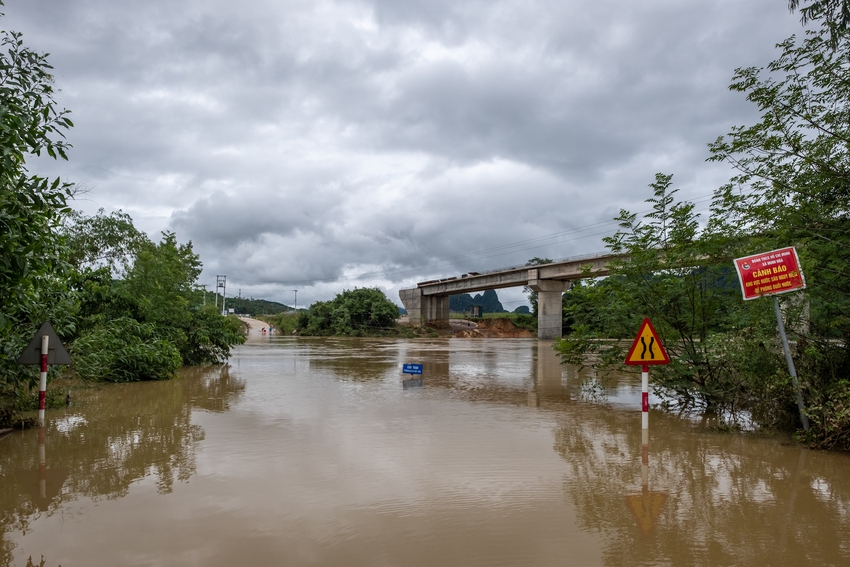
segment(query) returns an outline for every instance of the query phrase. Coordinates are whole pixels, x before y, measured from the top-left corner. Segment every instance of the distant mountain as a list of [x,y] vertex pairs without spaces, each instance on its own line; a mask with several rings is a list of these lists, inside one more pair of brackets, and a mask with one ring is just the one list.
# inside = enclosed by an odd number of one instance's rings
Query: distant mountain
[[237,314],[241,314],[253,316],[268,314],[277,314],[294,310],[291,307],[284,304],[272,301],[260,299],[234,298],[227,298],[225,306],[228,310],[233,308]]
[[487,290],[482,294],[476,294],[474,297],[469,294],[454,295],[450,296],[450,311],[459,313],[471,311],[473,305],[481,306],[483,313],[505,313],[507,312],[502,305],[495,290]]

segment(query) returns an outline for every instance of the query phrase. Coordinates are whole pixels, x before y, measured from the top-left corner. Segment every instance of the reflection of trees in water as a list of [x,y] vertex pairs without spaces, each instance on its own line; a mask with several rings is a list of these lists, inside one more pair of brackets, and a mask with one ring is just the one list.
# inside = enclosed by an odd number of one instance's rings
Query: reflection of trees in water
[[394,342],[365,338],[348,338],[344,339],[329,339],[314,341],[310,344],[318,350],[309,357],[309,365],[311,369],[329,372],[341,380],[356,381],[362,381],[383,380],[387,374],[397,369],[400,373],[397,361],[397,353]]
[[216,366],[212,367],[189,367],[180,372],[188,392],[188,398],[193,407],[215,412],[223,412],[229,410],[231,403],[237,399],[245,390],[245,382],[230,375],[228,366]]
[[[39,463],[37,431],[16,433],[3,440],[0,451],[0,534],[27,530],[30,521],[42,514],[53,515],[64,503],[82,496],[96,500],[102,498],[113,499],[126,495],[132,482],[147,476],[155,476],[158,493],[169,493],[175,481],[187,481],[196,470],[195,456],[198,445],[204,438],[203,428],[190,422],[193,408],[224,412],[245,389],[244,382],[231,377],[227,365],[203,368],[186,369],[180,379],[170,381],[107,385],[95,389],[78,391],[74,399],[74,409],[61,416],[48,414],[45,449],[47,470],[47,492],[56,496],[44,502],[38,492]],[[4,539],[0,548],[0,565],[8,565],[11,560],[12,544]]]
[[640,493],[641,432],[637,415],[575,406],[570,415],[559,422],[554,447],[570,467],[564,489],[576,507],[580,524],[588,531],[600,533],[606,542],[605,561],[609,566],[652,562],[688,565],[763,565],[844,564],[850,557],[850,550],[843,547],[850,534],[850,480],[843,469],[847,463],[846,456],[806,452],[800,448],[782,446],[773,440],[749,438],[737,435],[691,434],[680,420],[656,419],[651,428],[649,489],[669,493],[653,532],[644,538],[626,504],[625,495]]

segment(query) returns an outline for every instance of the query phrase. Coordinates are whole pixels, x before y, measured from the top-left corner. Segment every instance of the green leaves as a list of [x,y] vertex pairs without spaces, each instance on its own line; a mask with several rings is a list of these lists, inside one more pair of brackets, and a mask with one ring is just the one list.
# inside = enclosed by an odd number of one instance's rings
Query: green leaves
[[611,251],[623,255],[622,260],[611,263],[611,276],[571,290],[565,296],[565,317],[571,321],[573,333],[558,343],[557,349],[567,362],[592,365],[600,369],[612,368],[623,370],[625,351],[644,317],[649,317],[660,334],[672,361],[671,366],[654,370],[654,384],[658,391],[672,398],[680,409],[730,409],[741,403],[745,396],[740,384],[746,381],[735,367],[723,364],[713,355],[712,338],[732,333],[751,334],[770,326],[769,313],[752,316],[753,306],[743,304],[732,267],[721,239],[700,230],[699,219],[691,203],[676,201],[671,175],[658,173],[650,186],[654,195],[646,200],[653,208],[643,219],[627,211],[619,212],[620,231],[604,240]]
[[[710,144],[711,160],[729,163],[738,173],[715,193],[709,218],[703,229],[691,204],[675,202],[671,176],[658,173],[653,184],[652,210],[643,220],[625,210],[619,214],[620,230],[605,241],[610,249],[626,258],[613,264],[610,278],[570,291],[564,312],[576,330],[557,346],[565,360],[585,363],[590,355],[597,367],[619,367],[621,344],[599,342],[599,338],[629,339],[627,327],[637,328],[634,315],[651,317],[673,359],[671,366],[654,371],[657,386],[681,407],[728,410],[745,406],[757,422],[769,427],[796,427],[793,394],[775,339],[776,332],[768,301],[742,302],[731,263],[732,258],[791,245],[796,246],[807,281],[807,290],[782,297],[783,310],[796,347],[795,360],[812,422],[807,441],[823,447],[850,449],[846,375],[850,375],[850,33],[843,27],[808,31],[802,40],[792,37],[777,46],[781,55],[766,67],[737,68],[730,89],[742,93],[760,109],[760,120],[751,126],[736,126]],[[813,2],[810,7],[833,5],[838,2]]]
[[109,320],[100,328],[76,340],[73,346],[74,367],[78,375],[86,379],[122,382],[156,379],[167,379],[174,376],[182,363],[180,352],[173,343],[162,336],[162,331],[150,323],[141,323],[128,317]]
[[300,314],[299,325],[303,335],[319,336],[328,335],[353,336],[364,336],[385,334],[394,331],[399,312],[397,306],[387,299],[383,292],[377,288],[356,288],[352,290],[346,290],[330,302],[316,302],[307,311]]
[[43,321],[50,319],[61,333],[72,329],[73,308],[68,302],[68,291],[65,285],[67,270],[64,245],[56,232],[62,216],[68,212],[67,202],[72,186],[57,179],[51,181],[27,172],[26,160],[46,149],[49,155],[63,157],[68,146],[63,133],[71,124],[64,111],[57,111],[54,103],[52,81],[46,55],[33,52],[24,46],[20,33],[0,31],[0,347],[0,390],[24,387],[33,381],[32,373],[16,366],[17,351]]

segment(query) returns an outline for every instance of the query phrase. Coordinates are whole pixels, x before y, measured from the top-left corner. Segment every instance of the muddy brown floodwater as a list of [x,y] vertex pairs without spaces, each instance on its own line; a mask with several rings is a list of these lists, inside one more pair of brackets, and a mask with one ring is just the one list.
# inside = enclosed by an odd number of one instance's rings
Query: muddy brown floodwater
[[[806,451],[782,439],[712,432],[698,423],[651,412],[647,470],[643,470],[638,376],[616,376],[605,391],[587,387],[587,377],[559,364],[549,344],[532,339],[437,339],[433,340],[313,339],[261,335],[255,330],[226,367],[184,370],[178,380],[164,382],[104,386],[79,392],[68,410],[49,411],[46,430],[17,431],[0,439],[0,565],[26,566],[29,557],[47,566],[221,566],[250,565],[405,566],[850,565],[850,459],[845,455]],[[424,388],[402,389],[400,371],[402,363],[423,363]]]

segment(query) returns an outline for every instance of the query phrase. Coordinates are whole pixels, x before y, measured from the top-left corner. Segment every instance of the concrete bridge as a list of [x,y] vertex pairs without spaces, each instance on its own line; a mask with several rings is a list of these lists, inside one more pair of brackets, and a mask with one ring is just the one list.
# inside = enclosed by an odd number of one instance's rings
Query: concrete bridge
[[538,339],[559,339],[562,334],[562,293],[569,289],[573,280],[607,275],[609,263],[622,256],[613,254],[595,254],[561,260],[538,266],[521,266],[501,269],[483,273],[471,272],[459,276],[417,283],[417,288],[399,290],[400,298],[408,314],[410,323],[419,327],[428,326],[439,328],[449,328],[449,296],[459,294],[526,285],[538,293]]

